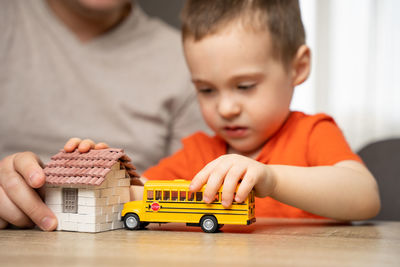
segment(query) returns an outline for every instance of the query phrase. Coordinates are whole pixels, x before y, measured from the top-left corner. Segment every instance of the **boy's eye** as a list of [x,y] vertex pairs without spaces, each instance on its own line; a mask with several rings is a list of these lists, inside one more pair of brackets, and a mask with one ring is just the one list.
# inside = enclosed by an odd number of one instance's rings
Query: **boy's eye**
[[209,94],[213,92],[214,90],[211,88],[198,88],[197,91],[202,94]]
[[250,84],[241,84],[237,85],[237,89],[242,90],[247,90],[252,88],[255,87],[256,84],[254,83]]

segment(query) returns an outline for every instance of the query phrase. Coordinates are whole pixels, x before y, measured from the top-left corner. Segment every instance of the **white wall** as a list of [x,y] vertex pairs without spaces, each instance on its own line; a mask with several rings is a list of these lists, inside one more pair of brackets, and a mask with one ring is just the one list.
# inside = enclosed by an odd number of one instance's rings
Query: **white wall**
[[396,78],[400,76],[400,1],[394,0],[301,0],[302,15],[307,35],[307,42],[313,51],[313,63],[312,72],[307,82],[296,89],[292,108],[310,113],[325,112],[333,116],[339,124],[353,149],[357,150],[369,142],[380,139],[391,137],[400,137],[400,85]]

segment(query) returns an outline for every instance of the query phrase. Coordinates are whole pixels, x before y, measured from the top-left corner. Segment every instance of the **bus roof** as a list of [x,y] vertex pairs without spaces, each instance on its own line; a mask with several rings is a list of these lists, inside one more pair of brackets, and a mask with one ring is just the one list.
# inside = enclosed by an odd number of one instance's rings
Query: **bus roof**
[[[184,190],[188,191],[189,190],[189,186],[191,182],[190,180],[178,179],[174,179],[176,180],[149,180],[144,184],[145,190],[149,188],[170,189]],[[200,191],[204,191],[206,185],[204,185]],[[222,185],[221,188],[217,191],[221,192],[223,187]],[[237,191],[239,184],[236,189],[236,191]]]
[[179,189],[183,189],[188,190],[189,186],[191,182],[190,180],[176,179],[178,180],[149,180],[144,184],[145,188],[148,187],[167,188],[171,188],[171,187]]

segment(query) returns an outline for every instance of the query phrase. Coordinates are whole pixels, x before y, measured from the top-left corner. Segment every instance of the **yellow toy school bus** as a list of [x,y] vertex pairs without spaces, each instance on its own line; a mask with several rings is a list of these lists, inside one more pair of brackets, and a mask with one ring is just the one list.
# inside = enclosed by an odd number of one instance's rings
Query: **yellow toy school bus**
[[254,190],[252,190],[246,200],[241,203],[233,202],[230,208],[224,208],[221,204],[221,197],[222,187],[217,193],[213,202],[208,204],[203,201],[203,194],[205,186],[199,191],[194,193],[189,191],[190,181],[184,180],[150,180],[144,184],[143,200],[129,202],[125,204],[121,214],[121,219],[127,229],[134,230],[143,228],[150,223],[157,223],[178,222],[185,223],[189,226],[200,226],[204,232],[213,233],[217,231],[225,224],[229,224],[248,225],[255,222],[255,209]]

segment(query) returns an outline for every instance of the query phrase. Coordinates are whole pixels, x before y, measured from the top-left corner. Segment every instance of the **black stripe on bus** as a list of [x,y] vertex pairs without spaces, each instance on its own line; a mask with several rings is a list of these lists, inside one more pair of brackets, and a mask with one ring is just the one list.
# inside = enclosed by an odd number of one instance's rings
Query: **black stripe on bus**
[[151,211],[147,211],[145,212],[162,213],[176,213],[193,214],[202,214],[219,215],[247,215],[247,213],[242,214],[228,213],[218,213],[202,212],[181,212],[165,211],[156,211],[158,212]]
[[244,209],[226,209],[222,208],[224,209],[208,208],[190,208],[174,207],[166,207],[162,206],[161,209],[178,209],[195,210],[218,210],[235,211],[248,211]]
[[[220,205],[223,203],[219,202],[214,202],[207,204],[209,203],[202,202],[198,202],[184,201],[186,202],[178,201],[170,201],[152,200],[146,200],[146,203],[152,203],[156,201],[159,203],[168,203],[185,204],[205,204],[209,205],[216,204]],[[232,205],[249,205],[246,203],[232,203]]]

